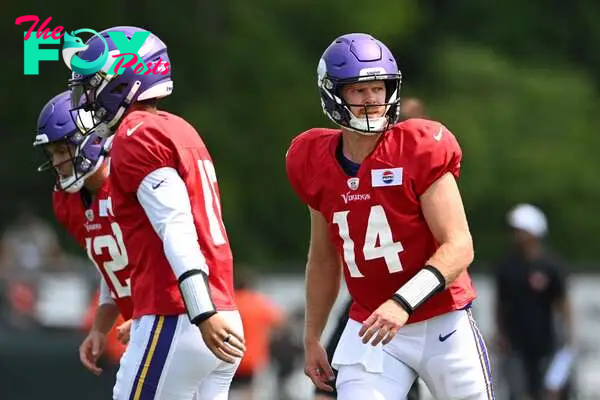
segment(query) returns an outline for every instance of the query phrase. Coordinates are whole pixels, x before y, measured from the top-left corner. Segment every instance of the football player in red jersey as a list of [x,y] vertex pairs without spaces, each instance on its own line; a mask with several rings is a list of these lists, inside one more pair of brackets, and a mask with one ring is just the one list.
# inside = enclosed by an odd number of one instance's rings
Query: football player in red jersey
[[114,391],[114,399],[150,399],[189,400],[198,388],[198,399],[226,399],[231,381],[245,349],[241,319],[234,300],[232,254],[222,218],[218,186],[213,162],[201,138],[193,127],[181,118],[156,108],[157,100],[172,93],[171,68],[156,67],[170,63],[166,45],[154,34],[136,27],[115,27],[101,32],[87,41],[88,48],[77,55],[86,61],[97,60],[107,48],[110,55],[120,52],[114,40],[119,37],[140,45],[138,52],[139,59],[153,70],[149,74],[136,74],[141,70],[133,66],[123,67],[120,74],[112,74],[107,68],[90,75],[73,74],[70,84],[74,116],[81,108],[92,113],[95,125],[89,130],[78,124],[87,136],[81,146],[82,150],[97,135],[108,134],[115,129],[111,152],[111,194],[115,220],[122,229],[124,242],[134,266],[131,277],[134,308],[130,348],[122,359]]
[[319,340],[338,292],[342,270],[353,301],[348,321],[331,363],[338,371],[336,386],[339,399],[404,399],[417,375],[424,380],[436,399],[493,399],[488,358],[483,340],[471,313],[470,305],[476,296],[467,268],[473,259],[473,246],[457,182],[462,154],[454,135],[439,122],[412,118],[398,124],[401,75],[393,55],[383,43],[367,34],[347,34],[335,39],[321,57],[318,67],[318,83],[324,112],[340,129],[310,129],[293,139],[286,157],[287,174],[293,188],[310,210],[311,232],[306,277],[305,372],[317,387],[330,391],[328,380],[334,375]]
[[86,251],[90,259],[102,275],[98,305],[90,332],[80,347],[80,358],[85,367],[98,375],[102,370],[95,363],[105,350],[107,336],[120,314],[126,322],[116,328],[123,343],[128,342],[133,307],[129,283],[130,269],[127,253],[122,240],[122,235],[118,225],[110,222],[109,217],[112,211],[108,185],[107,139],[99,138],[94,144],[87,147],[85,152],[80,152],[77,147],[83,138],[72,119],[70,114],[71,104],[70,93],[66,91],[53,97],[41,110],[38,120],[34,146],[42,148],[48,156],[49,160],[38,168],[39,172],[50,169],[56,173],[57,180],[53,194],[53,207],[56,218]]

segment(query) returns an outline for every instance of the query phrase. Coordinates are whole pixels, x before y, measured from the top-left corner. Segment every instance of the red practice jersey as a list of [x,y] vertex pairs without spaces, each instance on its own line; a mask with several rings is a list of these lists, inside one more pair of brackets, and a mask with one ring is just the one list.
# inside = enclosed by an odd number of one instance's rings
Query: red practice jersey
[[116,304],[125,320],[132,318],[133,308],[130,283],[131,270],[128,254],[124,245],[122,231],[118,224],[112,221],[112,208],[109,187],[109,180],[106,179],[91,204],[90,208],[85,207],[81,193],[69,193],[62,191],[53,191],[53,204],[54,212],[58,220],[77,241],[86,249],[88,256],[97,267],[107,285]]
[[[177,279],[165,255],[162,241],[155,231],[137,198],[137,190],[144,178],[156,169],[170,167],[176,170],[184,182],[188,192],[199,245],[209,270],[209,287],[216,310],[236,310],[233,287],[233,259],[226,232],[222,222],[219,192],[213,162],[205,145],[195,129],[183,119],[165,112],[152,113],[137,111],[128,115],[119,126],[111,150],[111,173],[110,177],[115,218],[123,230],[124,241],[134,266],[131,279],[134,302],[134,318],[146,315],[173,315],[185,313],[185,307],[179,289]],[[190,265],[191,269],[201,265]]]
[[[356,177],[349,177],[339,164],[336,153],[341,141],[341,130],[316,128],[302,133],[293,140],[287,155],[287,173],[292,186],[303,202],[321,213],[328,222],[331,240],[343,260],[345,280],[354,302],[349,317],[361,322],[419,271],[439,246],[428,227],[421,210],[419,198],[433,182],[449,171],[458,179],[462,154],[454,135],[438,122],[419,119],[411,119],[395,125],[385,133],[374,150],[362,163]],[[409,323],[425,320],[468,305],[476,296],[469,274],[465,271],[445,290],[426,301],[410,316]]]

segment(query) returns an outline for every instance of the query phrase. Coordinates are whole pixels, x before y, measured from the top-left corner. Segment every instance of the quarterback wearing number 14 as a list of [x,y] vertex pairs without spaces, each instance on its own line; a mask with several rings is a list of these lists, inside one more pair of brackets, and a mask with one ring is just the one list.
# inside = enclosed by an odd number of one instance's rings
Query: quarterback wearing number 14
[[476,296],[467,268],[473,259],[473,246],[457,182],[463,155],[454,135],[439,122],[412,118],[398,123],[401,75],[393,55],[383,43],[367,34],[346,34],[334,40],[321,57],[318,67],[318,85],[324,112],[340,129],[310,129],[293,139],[286,157],[288,178],[297,195],[310,209],[311,232],[306,281],[305,372],[317,387],[329,391],[333,372],[319,340],[338,292],[342,270],[353,301],[349,319],[332,360],[333,367],[338,370],[337,385],[338,399],[405,399],[415,377],[421,377],[437,400],[481,400],[494,398],[485,343],[471,314],[470,306]]

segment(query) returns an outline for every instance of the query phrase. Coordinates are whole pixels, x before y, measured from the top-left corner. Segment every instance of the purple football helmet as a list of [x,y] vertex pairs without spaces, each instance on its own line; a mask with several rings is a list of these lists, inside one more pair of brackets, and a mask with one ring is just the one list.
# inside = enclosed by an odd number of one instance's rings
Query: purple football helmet
[[[120,26],[107,29],[98,33],[105,39],[108,46],[108,61],[102,69],[92,75],[82,75],[73,73],[68,85],[71,90],[71,102],[77,127],[86,135],[92,130],[103,136],[110,135],[115,127],[119,124],[127,110],[137,101],[161,98],[170,95],[173,89],[173,82],[171,78],[171,67],[166,45],[154,34],[150,33],[138,51],[139,57],[154,72],[146,74],[136,74],[133,67],[126,67],[121,74],[107,74],[116,59],[112,56],[121,54],[108,32],[122,32],[129,41],[136,32],[149,32],[141,28],[125,26]],[[88,48],[78,53],[79,58],[88,61],[98,59],[106,49],[104,44],[100,38],[93,36],[86,43]],[[86,128],[78,119],[80,109],[91,112],[94,122],[91,129]],[[129,60],[124,57],[123,65]],[[155,68],[157,64],[161,64],[159,68]]]
[[[381,42],[370,35],[361,33],[353,33],[341,36],[335,39],[322,55],[318,65],[318,83],[323,111],[334,123],[346,129],[366,135],[373,135],[385,131],[392,124],[396,123],[399,119],[401,74],[390,50]],[[357,118],[350,110],[350,105],[342,97],[341,90],[344,85],[375,80],[385,81],[386,91],[386,99],[385,103],[386,109],[384,116],[380,118]]]
[[[66,162],[72,162],[72,175],[65,177],[61,176],[53,163],[51,154],[45,151],[49,159],[38,167],[38,171],[54,170],[57,180],[56,188],[71,193],[79,191],[83,186],[85,179],[95,172],[103,162],[106,154],[107,139],[98,138],[92,142],[87,140],[86,146],[81,146],[84,142],[84,137],[75,124],[71,116],[71,95],[69,91],[65,91],[48,101],[41,111],[37,123],[37,132],[33,146],[46,150],[48,144],[63,142],[68,145],[71,156]],[[80,111],[82,115],[79,120],[87,126],[91,125],[91,114]]]

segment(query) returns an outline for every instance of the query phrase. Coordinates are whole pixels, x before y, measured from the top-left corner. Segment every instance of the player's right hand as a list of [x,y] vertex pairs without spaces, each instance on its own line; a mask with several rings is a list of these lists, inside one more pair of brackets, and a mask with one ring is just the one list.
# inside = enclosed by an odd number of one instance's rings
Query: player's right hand
[[103,333],[95,330],[91,330],[86,338],[80,346],[79,351],[80,360],[86,368],[96,375],[99,375],[103,370],[97,366],[97,361],[103,353],[106,345],[106,335]]
[[304,372],[312,381],[315,386],[320,389],[331,392],[333,391],[333,387],[327,382],[331,382],[336,378],[328,361],[327,354],[320,342],[315,341],[313,342],[305,343],[305,365]]
[[214,355],[221,360],[233,364],[237,362],[236,358],[242,358],[246,349],[243,337],[233,330],[228,324],[221,314],[217,313],[205,320],[198,325],[205,343]]

